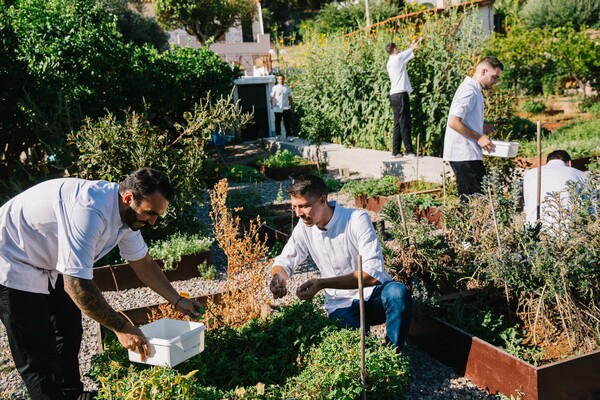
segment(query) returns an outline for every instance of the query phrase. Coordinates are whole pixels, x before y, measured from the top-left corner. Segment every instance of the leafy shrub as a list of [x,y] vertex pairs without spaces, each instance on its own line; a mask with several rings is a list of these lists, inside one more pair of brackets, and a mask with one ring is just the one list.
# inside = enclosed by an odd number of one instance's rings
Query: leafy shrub
[[310,164],[310,161],[292,153],[289,150],[286,149],[282,150],[277,150],[277,152],[268,157],[260,163],[263,165],[270,168],[285,168],[290,167]]
[[526,100],[521,106],[522,111],[523,111],[530,114],[538,114],[542,113],[546,110],[546,106],[544,101],[542,100]]
[[[344,399],[351,400],[360,398],[362,393],[360,363],[360,332],[356,330],[343,329],[324,333],[322,341],[311,348],[308,354],[302,361],[305,367],[298,376],[293,377],[288,383],[292,397],[303,399]],[[366,393],[368,397],[379,399],[394,399],[403,398],[405,388],[408,382],[408,363],[405,357],[397,353],[395,348],[383,345],[379,338],[368,334],[365,338],[365,368],[367,375],[368,386]]]
[[233,182],[245,182],[249,183],[256,182],[260,182],[264,181],[265,177],[258,171],[254,168],[246,165],[232,165],[226,169],[225,178]]
[[190,255],[203,252],[208,251],[214,241],[214,239],[197,235],[193,235],[182,233],[176,233],[165,240],[155,241],[149,248],[149,253],[153,258],[162,260],[164,264],[163,270],[172,270],[177,268],[177,264],[181,261],[181,257],[185,255]]
[[388,196],[399,193],[399,182],[397,177],[389,175],[387,175],[380,178],[369,178],[361,180],[356,180],[348,182],[342,187],[341,191],[350,194],[355,197],[365,196],[363,197]]
[[205,158],[204,147],[217,125],[224,129],[245,125],[252,118],[247,114],[242,114],[236,104],[232,103],[230,98],[221,98],[214,100],[208,95],[189,112],[185,114],[186,124],[175,124],[177,135],[173,138],[170,133],[155,126],[143,116],[134,112],[127,113],[125,121],[119,121],[113,113],[95,121],[88,119],[78,131],[69,135],[69,139],[76,145],[80,153],[81,169],[80,176],[91,179],[100,179],[119,182],[134,170],[143,167],[151,167],[161,170],[168,175],[175,190],[176,198],[171,204],[165,219],[157,224],[158,229],[149,230],[145,229],[145,236],[150,239],[168,236],[176,231],[197,232],[199,223],[196,207],[201,201],[202,188],[205,184],[202,180],[202,165]]
[[326,181],[325,182],[329,193],[336,192],[338,192],[342,188],[344,184],[340,181],[336,179],[332,178],[328,178],[324,180]]

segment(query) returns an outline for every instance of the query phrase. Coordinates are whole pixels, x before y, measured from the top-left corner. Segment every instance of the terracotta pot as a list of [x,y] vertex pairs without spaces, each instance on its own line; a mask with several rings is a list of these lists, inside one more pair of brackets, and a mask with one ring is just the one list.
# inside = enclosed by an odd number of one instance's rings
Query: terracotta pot
[[[132,269],[128,263],[98,267],[93,269],[94,276],[93,280],[101,291],[116,291],[134,288],[144,287],[144,285]],[[183,256],[177,267],[173,270],[165,271],[166,276],[170,282],[189,279],[200,276],[197,266],[205,261],[211,263],[211,254],[209,250],[205,252]],[[161,267],[163,266],[162,260],[156,260]]]
[[517,358],[481,339],[435,317],[427,316],[412,320],[409,336],[411,341],[442,362],[453,367],[457,373],[471,380],[475,385],[487,389],[493,394],[501,393],[508,397],[514,396],[525,399],[544,400],[600,398],[600,381],[597,376],[600,363],[600,351],[598,351],[537,367]]

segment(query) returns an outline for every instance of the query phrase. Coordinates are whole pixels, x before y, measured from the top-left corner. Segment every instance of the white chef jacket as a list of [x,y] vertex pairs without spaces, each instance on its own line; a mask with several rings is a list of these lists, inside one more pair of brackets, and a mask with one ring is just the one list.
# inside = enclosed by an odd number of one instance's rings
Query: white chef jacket
[[[481,85],[470,77],[465,77],[455,94],[450,108],[448,121],[452,115],[461,118],[463,123],[469,128],[483,136],[484,114],[484,101]],[[477,141],[466,137],[451,128],[447,124],[445,134],[444,142],[443,159],[447,161],[462,161],[483,160],[483,152]]]
[[50,180],[39,184],[21,193],[9,201],[0,208],[0,284],[10,288],[36,293],[48,293],[48,281],[54,286],[59,273],[84,279],[93,279],[92,264],[118,244],[121,256],[128,260],[138,260],[143,258],[148,250],[140,232],[132,230],[122,222],[119,212],[118,184],[104,181],[91,181],[73,178]]
[[[362,255],[363,271],[382,283],[392,280],[391,276],[385,271],[382,253],[375,230],[367,213],[363,210],[345,208],[335,202],[330,202],[329,205],[335,208],[331,219],[323,231],[315,225],[309,227],[299,220],[292,234],[279,256],[275,258],[273,265],[283,266],[289,277],[293,274],[295,268],[303,262],[310,253],[323,278],[339,276],[358,271],[358,255]],[[335,309],[349,307],[354,299],[359,299],[358,289],[325,289],[325,309],[330,315]],[[375,287],[365,287],[363,292],[365,300],[369,299]]]
[[414,56],[413,48],[409,48],[406,50],[398,53],[394,55],[390,55],[386,66],[389,75],[391,86],[390,95],[398,93],[407,92],[409,95],[413,90],[410,83],[406,65]]
[[[551,217],[545,211],[549,199],[545,200],[550,193],[559,192],[561,200],[562,207],[569,208],[569,195],[567,190],[567,182],[584,183],[587,179],[587,175],[583,172],[569,166],[562,160],[555,159],[550,161],[541,168],[541,189],[540,220],[546,225],[552,223]],[[524,210],[526,218],[526,223],[533,225],[536,223],[538,168],[534,168],[527,171],[524,177],[523,184],[524,206]]]
[[273,99],[273,111],[279,113],[285,110],[289,110],[291,107],[289,100],[292,94],[290,87],[284,84],[278,84],[273,86],[271,92],[271,96]]

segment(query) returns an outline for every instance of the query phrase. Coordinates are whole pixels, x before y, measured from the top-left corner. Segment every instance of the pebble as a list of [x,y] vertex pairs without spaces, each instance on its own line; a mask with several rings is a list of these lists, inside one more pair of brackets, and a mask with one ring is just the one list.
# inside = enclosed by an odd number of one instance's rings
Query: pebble
[[[408,340],[404,350],[411,360],[410,381],[405,395],[407,400],[488,399],[495,399],[499,398],[472,384],[469,380],[459,376],[449,367],[432,358]],[[8,346],[4,326],[0,323],[0,399],[15,400],[30,400],[23,383],[15,368]],[[199,296],[222,291],[225,283],[223,279],[227,261],[221,250],[214,244],[212,251],[213,261],[218,268],[221,279],[213,281],[197,278],[172,283],[179,292],[186,292],[193,296]],[[141,288],[115,292],[104,292],[104,297],[114,309],[123,309],[140,307],[165,301],[159,295],[147,288]],[[84,316],[84,336],[80,353],[80,368],[83,376],[89,368],[92,355],[97,353],[97,323]],[[316,267],[308,259],[289,280],[289,294],[282,299],[274,300],[274,305],[281,305],[293,299],[296,287],[310,277],[317,275]],[[280,182],[268,180],[257,186],[266,205],[275,201],[281,186],[285,194],[292,180]],[[345,206],[354,207],[353,199],[342,193],[332,193],[329,198]],[[205,196],[205,203],[200,210],[207,220],[209,206],[208,196]],[[83,378],[86,390],[96,389],[93,382],[86,378]],[[244,187],[244,184],[231,184],[230,188]],[[379,335],[383,334],[383,327],[373,332]],[[333,171],[330,177],[341,179]],[[353,174],[350,179],[360,178]],[[377,215],[373,213],[372,218],[377,219]]]

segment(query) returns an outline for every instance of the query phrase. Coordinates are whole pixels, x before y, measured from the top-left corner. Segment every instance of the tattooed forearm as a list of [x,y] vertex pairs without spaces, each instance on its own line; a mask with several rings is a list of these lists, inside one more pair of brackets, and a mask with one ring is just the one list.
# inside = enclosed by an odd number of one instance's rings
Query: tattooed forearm
[[65,290],[73,300],[78,307],[88,316],[103,325],[113,330],[119,331],[124,327],[127,322],[125,318],[114,310],[107,302],[96,285],[92,280],[81,279],[64,275],[64,284]]

